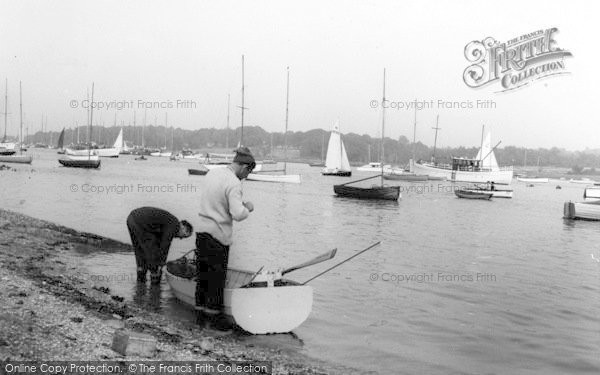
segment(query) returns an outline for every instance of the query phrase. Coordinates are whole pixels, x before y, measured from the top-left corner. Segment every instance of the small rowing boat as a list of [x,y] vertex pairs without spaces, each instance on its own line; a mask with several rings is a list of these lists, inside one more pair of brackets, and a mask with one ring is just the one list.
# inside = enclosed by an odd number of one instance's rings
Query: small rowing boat
[[455,190],[455,193],[458,198],[474,199],[478,199],[487,200],[491,199],[492,195],[491,193],[478,192],[474,191],[462,190]]
[[195,169],[190,168],[188,171],[189,175],[206,175],[209,171],[209,170],[205,168],[201,169]]
[[[284,333],[290,332],[302,324],[308,317],[312,309],[313,295],[312,287],[290,280],[282,278],[281,273],[268,273],[258,274],[254,272],[228,268],[227,273],[226,285],[223,296],[223,312],[239,326],[246,331],[253,334]],[[194,307],[196,286],[195,275],[195,261],[191,258],[183,257],[166,263],[166,277],[175,297],[187,305]]]

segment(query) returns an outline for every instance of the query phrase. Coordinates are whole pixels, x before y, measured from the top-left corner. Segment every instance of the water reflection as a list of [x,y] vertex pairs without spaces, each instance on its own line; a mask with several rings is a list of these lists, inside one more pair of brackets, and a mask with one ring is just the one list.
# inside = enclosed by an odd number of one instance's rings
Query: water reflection
[[162,284],[156,285],[148,285],[145,283],[137,282],[133,289],[133,299],[134,303],[153,312],[160,312],[161,310]]

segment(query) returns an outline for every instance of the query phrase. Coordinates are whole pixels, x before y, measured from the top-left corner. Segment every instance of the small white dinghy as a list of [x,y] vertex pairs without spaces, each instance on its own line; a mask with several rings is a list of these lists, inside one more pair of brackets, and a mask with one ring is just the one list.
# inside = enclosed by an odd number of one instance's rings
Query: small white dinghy
[[[290,280],[282,278],[282,273],[259,273],[229,268],[227,272],[226,288],[224,290],[224,299],[223,312],[232,319],[240,327],[251,334],[286,333],[292,331],[303,323],[308,317],[312,309],[313,297],[313,291],[312,287]],[[196,288],[194,259],[184,257],[167,263],[166,278],[176,298],[188,305],[195,307],[195,292]]]

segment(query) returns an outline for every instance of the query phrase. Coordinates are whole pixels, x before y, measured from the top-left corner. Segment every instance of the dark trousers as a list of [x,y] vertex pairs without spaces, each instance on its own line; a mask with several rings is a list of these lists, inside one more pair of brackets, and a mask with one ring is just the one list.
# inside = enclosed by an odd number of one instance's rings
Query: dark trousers
[[209,233],[197,233],[195,254],[196,262],[196,291],[195,295],[196,301],[196,306],[204,307],[215,310],[221,310],[223,303],[223,290],[225,286],[228,259],[229,247],[222,244],[214,238]]
[[[143,246],[149,247],[149,243],[155,244],[154,243],[158,244],[158,238],[152,234],[143,232],[131,217],[128,217],[127,222],[127,226],[134,249],[137,269],[137,280],[141,282],[145,282],[147,272],[150,271],[151,275],[151,283],[155,284],[159,284],[162,276],[162,267],[148,259],[148,255]],[[151,244],[150,247],[154,247]]]

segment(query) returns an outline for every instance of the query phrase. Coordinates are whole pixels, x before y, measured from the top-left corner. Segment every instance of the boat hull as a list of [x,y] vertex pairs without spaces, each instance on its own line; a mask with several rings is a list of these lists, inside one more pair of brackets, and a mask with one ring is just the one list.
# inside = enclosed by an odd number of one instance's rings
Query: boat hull
[[594,200],[600,199],[600,186],[595,186],[593,187],[589,187],[585,188],[584,192],[584,196],[583,196],[585,200],[589,199]]
[[[308,317],[312,309],[313,293],[312,287],[298,284],[292,285],[268,287],[258,287],[240,288],[251,280],[253,276],[252,272],[233,269],[228,269],[226,287],[223,294],[224,303],[223,312],[228,316],[240,327],[246,331],[254,334],[285,333],[290,332],[302,324]],[[187,278],[175,275],[169,271],[169,264],[167,264],[166,278],[175,297],[190,307],[195,307],[195,299],[196,283],[193,278]]]
[[346,197],[358,199],[381,200],[398,200],[400,196],[400,186],[390,186],[367,188],[356,187],[345,185],[334,185],[334,190],[335,194],[342,197]]
[[582,202],[564,202],[564,218],[569,219],[589,220],[596,221],[600,221],[600,200],[594,200],[596,201]]
[[210,170],[204,169],[188,169],[189,176],[190,175],[206,175],[209,171]]
[[322,175],[325,176],[334,176],[347,177],[351,177],[352,173],[351,171],[333,170],[328,170],[324,169],[322,172]]
[[58,159],[59,163],[65,167],[80,168],[95,169],[100,167],[101,163],[102,162],[98,159]]
[[529,183],[548,183],[550,179],[546,178],[537,178],[517,177],[517,181]]
[[102,148],[100,149],[95,149],[94,151],[101,157],[108,157],[115,158],[119,157],[119,150],[116,148]]
[[444,178],[453,181],[464,182],[485,183],[490,181],[492,182],[509,184],[512,182],[513,174],[513,170],[511,169],[491,171],[464,171],[439,168],[432,166],[416,163],[411,163],[412,172],[418,175],[427,175],[436,178]]
[[512,198],[513,196],[513,190],[500,190],[480,189],[464,189],[464,191],[473,192],[478,193],[491,194],[493,198]]
[[17,155],[13,155],[15,156],[0,156],[0,162],[13,163],[27,164],[31,164],[32,160],[32,156],[29,155],[25,156]]
[[404,181],[421,182],[429,180],[427,175],[418,175],[410,173],[406,173],[400,174],[390,173],[392,174],[384,174],[383,177],[386,180]]
[[458,198],[472,199],[481,200],[489,200],[492,198],[492,194],[490,193],[476,192],[464,190],[455,190],[455,193]]
[[578,180],[570,179],[569,181],[570,183],[579,184],[584,184],[591,185],[599,183],[595,181],[590,179],[584,179]]

